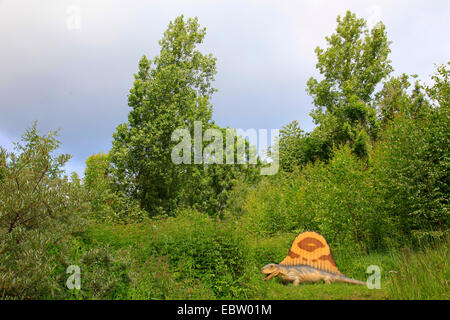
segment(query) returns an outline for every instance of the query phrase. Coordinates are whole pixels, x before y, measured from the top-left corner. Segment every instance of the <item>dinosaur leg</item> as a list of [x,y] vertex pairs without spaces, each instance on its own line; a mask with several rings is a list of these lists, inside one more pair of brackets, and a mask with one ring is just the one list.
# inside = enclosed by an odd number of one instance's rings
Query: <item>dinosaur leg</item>
[[324,278],[325,285],[326,284],[331,284],[332,282],[332,281],[331,277],[327,276]]

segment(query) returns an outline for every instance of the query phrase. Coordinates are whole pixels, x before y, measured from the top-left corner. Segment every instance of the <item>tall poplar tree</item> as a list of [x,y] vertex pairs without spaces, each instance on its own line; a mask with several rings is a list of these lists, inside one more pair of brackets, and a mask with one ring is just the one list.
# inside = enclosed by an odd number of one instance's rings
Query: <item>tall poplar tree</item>
[[378,125],[375,106],[372,102],[374,98],[374,92],[378,84],[391,73],[392,69],[388,56],[390,52],[385,26],[380,22],[369,30],[364,19],[358,19],[355,14],[348,11],[344,17],[338,16],[336,33],[326,38],[328,45],[326,49],[316,47],[318,62],[316,66],[323,78],[319,81],[311,76],[307,84],[307,91],[313,97],[313,102],[316,107],[311,114],[315,123],[319,125],[320,134],[315,133],[323,139],[323,147],[330,150],[333,144],[341,144],[349,142],[352,146],[354,152],[360,156],[364,156],[367,152],[367,144],[370,138],[374,139],[378,131]]
[[150,215],[165,213],[176,208],[181,190],[180,186],[185,178],[186,166],[175,165],[171,160],[171,151],[176,142],[171,141],[171,136],[176,128],[189,128],[192,134],[195,121],[201,121],[205,129],[211,124],[212,107],[210,101],[212,94],[216,91],[211,85],[216,73],[216,59],[211,54],[206,55],[197,50],[197,46],[202,43],[206,34],[206,29],[200,27],[197,17],[185,20],[182,15],[171,22],[159,43],[161,47],[160,54],[150,61],[145,55],[139,62],[139,69],[135,76],[134,85],[128,97],[128,103],[131,108],[127,122],[118,126],[113,136],[113,147],[110,153],[119,187],[128,194],[138,199],[142,208],[148,211]]

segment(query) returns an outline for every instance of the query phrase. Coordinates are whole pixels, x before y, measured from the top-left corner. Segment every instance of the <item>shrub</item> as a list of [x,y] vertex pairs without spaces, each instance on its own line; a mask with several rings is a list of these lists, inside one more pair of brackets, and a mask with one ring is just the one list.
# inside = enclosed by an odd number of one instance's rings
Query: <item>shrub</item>
[[[56,139],[56,132],[51,132],[46,135],[39,135],[35,124],[32,128],[27,129],[20,142],[15,145],[15,152],[8,152],[0,146],[0,298],[27,299],[49,297],[59,293],[63,289],[58,284],[56,279],[49,276],[58,263],[58,258],[53,251],[58,252],[70,242],[71,235],[84,229],[85,223],[83,218],[88,210],[85,200],[84,191],[77,176],[73,175],[71,181],[64,175],[61,168],[69,159],[70,155],[52,155],[58,147],[60,142]],[[55,247],[60,248],[55,251]]]
[[158,224],[152,236],[152,244],[155,255],[168,257],[168,262],[171,267],[172,272],[182,275],[183,278],[200,280],[211,289],[217,298],[230,298],[240,296],[243,289],[241,285],[245,271],[248,255],[247,248],[243,239],[243,234],[235,229],[232,224],[221,223],[219,219],[207,216],[195,211],[186,211],[174,218],[169,218]]
[[[111,254],[111,248],[107,245],[91,248],[85,251],[82,256],[75,260],[81,271],[81,286],[80,290],[74,289],[70,292],[71,296],[80,299],[126,299],[128,295],[127,291],[131,280],[128,270],[130,266],[129,257],[125,252],[118,252],[114,255]],[[66,268],[74,262],[65,261],[64,266]],[[65,282],[67,275],[62,280]]]
[[171,268],[169,264],[167,256],[151,256],[144,262],[132,273],[133,281],[128,294],[129,299],[153,299],[175,299],[179,300],[183,299],[214,299],[215,297],[211,289],[198,279],[191,279],[183,277],[182,273],[170,272]]
[[110,158],[109,154],[100,153],[90,156],[86,161],[86,167],[84,181],[84,185],[89,196],[89,200],[92,208],[91,213],[91,218],[96,221],[123,223],[141,222],[148,214],[140,208],[138,202],[134,199],[124,194],[123,190],[118,190],[117,185],[114,181],[112,173],[113,169],[110,162]]
[[380,205],[380,210],[387,212],[397,227],[397,232],[407,239],[416,241],[423,237],[434,238],[442,238],[448,230],[450,223],[448,212],[449,192],[449,177],[450,167],[448,142],[450,138],[450,119],[447,94],[447,103],[442,102],[434,107],[425,104],[419,109],[414,105],[408,106],[400,111],[382,134],[382,139],[374,150],[372,162],[375,186]]
[[300,170],[289,173],[281,173],[276,177],[271,177],[262,181],[255,190],[250,191],[245,207],[247,212],[242,218],[244,228],[250,233],[262,235],[269,235],[281,232],[288,232],[297,233],[308,230],[313,230],[324,235],[329,242],[336,246],[350,246],[362,249],[379,248],[387,244],[392,226],[386,218],[385,212],[377,210],[377,201],[370,170],[366,168],[365,162],[357,158],[347,145],[339,149],[335,149],[333,158],[327,163],[319,162],[307,165]]

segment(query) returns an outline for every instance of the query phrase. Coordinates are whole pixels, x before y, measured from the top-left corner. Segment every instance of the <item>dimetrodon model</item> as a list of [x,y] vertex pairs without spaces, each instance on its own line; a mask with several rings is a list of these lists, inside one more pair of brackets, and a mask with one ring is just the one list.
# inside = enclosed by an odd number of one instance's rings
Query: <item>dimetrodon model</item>
[[325,281],[325,283],[340,282],[364,285],[365,283],[361,281],[349,278],[344,275],[338,270],[331,253],[330,248],[323,236],[315,232],[308,231],[298,235],[294,241],[285,259],[278,264],[268,264],[261,269],[262,274],[268,274],[263,280],[268,280],[273,277],[279,276],[285,282],[292,282],[295,286],[301,283]]

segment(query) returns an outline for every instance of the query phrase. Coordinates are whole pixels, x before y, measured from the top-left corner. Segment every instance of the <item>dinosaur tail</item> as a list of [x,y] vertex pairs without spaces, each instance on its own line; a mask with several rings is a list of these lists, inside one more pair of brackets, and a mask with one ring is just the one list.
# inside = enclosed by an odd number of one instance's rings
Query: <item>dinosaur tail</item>
[[340,276],[338,277],[337,277],[336,281],[352,284],[365,285],[367,284],[365,282],[350,278],[344,276]]

